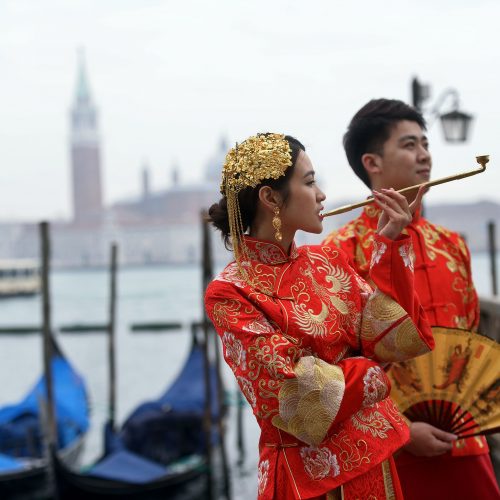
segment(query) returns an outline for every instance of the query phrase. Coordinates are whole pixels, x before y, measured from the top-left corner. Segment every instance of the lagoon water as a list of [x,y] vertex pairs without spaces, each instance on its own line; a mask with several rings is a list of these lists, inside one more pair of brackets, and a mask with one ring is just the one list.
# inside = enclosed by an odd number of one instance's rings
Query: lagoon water
[[[173,379],[182,365],[190,346],[189,324],[201,320],[202,310],[201,273],[197,267],[165,267],[130,268],[121,270],[118,276],[117,341],[117,418],[120,423],[139,402],[159,396]],[[57,271],[51,275],[52,322],[55,329],[63,325],[82,323],[105,323],[108,312],[108,275],[106,270],[87,270],[83,271]],[[82,462],[88,464],[99,455],[101,448],[101,429],[107,415],[107,344],[105,334],[66,334],[57,337],[64,351],[87,381],[92,407],[92,427]],[[37,335],[2,335],[0,339],[0,405],[16,402],[30,388],[42,370],[42,348],[41,337]],[[245,464],[241,470],[236,467],[237,456],[235,430],[235,406],[230,407],[227,447],[233,474],[232,483],[235,500],[256,499],[257,446],[259,431],[248,405],[244,407],[245,444],[247,450]],[[39,324],[41,319],[40,297],[16,299],[8,299],[0,301],[0,326]],[[479,294],[489,297],[491,288],[488,257],[486,253],[473,254],[473,275]],[[184,325],[182,329],[163,333],[132,333],[129,327],[133,322],[177,321]],[[227,390],[235,394],[236,386],[230,369],[224,369]],[[500,266],[500,253],[497,257],[497,266]]]

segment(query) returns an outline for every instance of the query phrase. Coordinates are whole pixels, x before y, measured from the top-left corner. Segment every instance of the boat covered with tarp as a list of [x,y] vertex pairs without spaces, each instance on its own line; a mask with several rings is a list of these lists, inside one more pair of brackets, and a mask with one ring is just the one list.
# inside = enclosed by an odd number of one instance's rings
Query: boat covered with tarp
[[[220,381],[215,366],[211,362],[207,372],[203,344],[194,337],[188,357],[175,380],[158,399],[140,404],[131,414],[117,432],[113,432],[108,421],[105,430],[105,452],[98,461],[84,472],[77,472],[67,466],[54,454],[54,470],[60,499],[77,500],[102,499],[112,497],[130,499],[183,499],[206,498],[209,487],[207,456],[207,436],[217,442],[216,422],[223,410],[219,402]],[[208,412],[207,395],[210,399],[212,430],[209,434],[204,423]],[[210,387],[205,381],[209,372]]]
[[[51,483],[48,476],[49,457],[45,439],[47,398],[46,397],[46,380],[43,374],[21,401],[0,408],[0,499],[30,499],[45,498],[51,495]],[[75,464],[83,447],[84,439],[89,427],[89,408],[87,391],[84,381],[61,351],[53,339],[54,354],[51,361],[55,411],[57,419],[57,446],[56,451],[58,458],[62,463]]]

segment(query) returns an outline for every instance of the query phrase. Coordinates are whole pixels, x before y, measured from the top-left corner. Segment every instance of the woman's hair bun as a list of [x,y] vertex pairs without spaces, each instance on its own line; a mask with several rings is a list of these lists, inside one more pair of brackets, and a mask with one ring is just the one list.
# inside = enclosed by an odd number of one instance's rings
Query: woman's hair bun
[[225,197],[222,197],[218,202],[211,205],[208,211],[210,221],[216,229],[220,230],[224,241],[227,247],[229,242],[230,234],[229,220],[227,208],[227,201]]

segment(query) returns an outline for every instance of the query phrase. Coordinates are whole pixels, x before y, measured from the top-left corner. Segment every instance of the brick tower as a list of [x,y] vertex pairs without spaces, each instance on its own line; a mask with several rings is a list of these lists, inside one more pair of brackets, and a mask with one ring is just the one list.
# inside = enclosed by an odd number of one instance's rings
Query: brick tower
[[76,91],[70,114],[71,123],[70,138],[72,183],[73,219],[74,224],[83,225],[98,225],[101,220],[103,210],[101,176],[100,145],[97,118],[97,111],[90,93],[83,52],[79,51],[79,55]]

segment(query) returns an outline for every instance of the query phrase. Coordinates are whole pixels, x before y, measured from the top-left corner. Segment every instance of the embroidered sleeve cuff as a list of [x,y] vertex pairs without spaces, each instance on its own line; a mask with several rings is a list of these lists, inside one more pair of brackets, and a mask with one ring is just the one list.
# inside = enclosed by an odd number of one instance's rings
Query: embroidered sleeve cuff
[[390,297],[381,292],[377,289],[370,297],[363,311],[361,331],[361,339],[362,351],[366,357],[373,357],[380,361],[387,362],[402,361],[423,354],[429,350],[427,345],[422,339],[416,326],[403,308]]
[[295,436],[302,441],[312,445],[316,445],[322,442],[326,435],[339,410],[345,392],[345,383],[343,371],[339,366],[329,364],[312,356],[307,356],[300,359],[296,365],[294,371],[296,377],[285,381],[278,394],[279,406],[279,414],[274,417],[272,421],[275,426]]
[[295,378],[286,380],[279,392],[279,414],[274,416],[272,421],[274,425],[310,445],[317,446],[329,435],[331,428],[334,433],[336,424],[348,418],[362,408],[370,406],[386,398],[390,391],[390,382],[384,371],[377,363],[362,357],[344,359],[337,365],[331,365],[311,355],[300,359],[295,368]]

